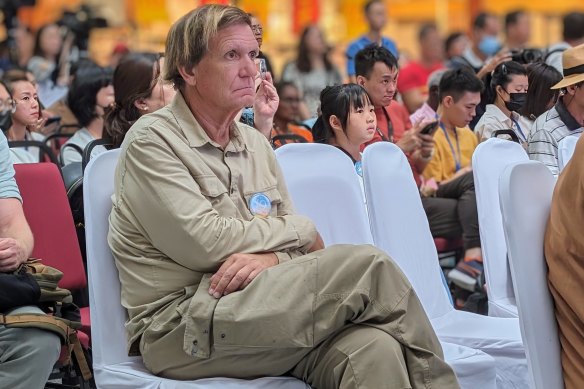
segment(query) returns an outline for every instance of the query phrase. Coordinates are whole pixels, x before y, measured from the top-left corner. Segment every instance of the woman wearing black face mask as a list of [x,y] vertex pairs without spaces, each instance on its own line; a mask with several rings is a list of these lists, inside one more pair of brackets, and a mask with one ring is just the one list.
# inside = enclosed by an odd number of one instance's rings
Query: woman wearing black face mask
[[497,66],[492,73],[488,92],[486,95],[487,100],[486,111],[475,127],[475,131],[481,142],[491,137],[499,130],[513,130],[522,145],[526,145],[531,124],[517,113],[522,108],[526,101],[528,86],[527,70],[519,63],[512,61],[507,61]]

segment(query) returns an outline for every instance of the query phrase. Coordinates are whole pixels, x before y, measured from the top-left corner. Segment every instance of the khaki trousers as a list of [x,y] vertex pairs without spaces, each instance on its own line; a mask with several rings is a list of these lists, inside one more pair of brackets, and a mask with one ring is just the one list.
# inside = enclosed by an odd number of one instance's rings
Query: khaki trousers
[[[316,389],[344,388],[380,389],[389,388],[459,388],[456,378],[450,367],[444,362],[441,347],[421,304],[412,287],[399,268],[387,255],[371,246],[338,245],[301,257],[266,270],[244,290],[221,298],[214,312],[212,332],[212,351],[209,359],[188,356],[182,349],[185,326],[181,324],[167,335],[143,348],[143,356],[146,366],[157,375],[182,380],[215,377],[251,378],[263,376],[291,375],[303,380]],[[208,288],[208,284],[199,287]]]

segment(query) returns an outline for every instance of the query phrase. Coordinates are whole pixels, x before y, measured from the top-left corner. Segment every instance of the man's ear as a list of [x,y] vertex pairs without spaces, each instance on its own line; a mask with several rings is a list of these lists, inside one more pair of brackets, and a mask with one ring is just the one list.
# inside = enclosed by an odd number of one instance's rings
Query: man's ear
[[359,76],[356,77],[356,83],[361,86],[364,87],[365,81],[366,80],[364,76],[359,75]]
[[188,85],[192,86],[196,85],[196,74],[195,67],[189,68],[181,66],[178,70],[186,85]]
[[444,107],[450,107],[454,104],[454,100],[452,96],[445,96],[442,100],[442,102],[441,102]]
[[576,85],[570,85],[565,88],[566,92],[565,94],[571,95],[571,96],[575,95],[577,89]]
[[341,122],[337,116],[335,115],[331,115],[329,119],[329,124],[333,131],[340,131],[344,130],[342,128]]

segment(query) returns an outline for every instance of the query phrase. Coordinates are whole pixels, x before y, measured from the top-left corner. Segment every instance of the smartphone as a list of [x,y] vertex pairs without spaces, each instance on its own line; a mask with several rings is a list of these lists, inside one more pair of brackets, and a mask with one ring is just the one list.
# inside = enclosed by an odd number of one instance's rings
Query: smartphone
[[261,58],[258,58],[256,63],[258,72],[261,79],[264,80],[266,79],[267,68],[265,59]]
[[54,123],[59,123],[61,119],[61,117],[59,116],[55,116],[48,118],[45,123],[44,126],[47,127]]
[[427,135],[433,135],[434,133],[437,129],[439,125],[439,121],[435,121],[428,124],[421,129],[420,134]]

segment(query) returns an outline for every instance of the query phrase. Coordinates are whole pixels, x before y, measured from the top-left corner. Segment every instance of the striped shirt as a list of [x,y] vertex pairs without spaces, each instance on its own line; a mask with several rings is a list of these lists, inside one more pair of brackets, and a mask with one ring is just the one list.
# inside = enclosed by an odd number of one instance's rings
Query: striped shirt
[[546,165],[555,176],[559,176],[558,153],[558,145],[560,141],[567,136],[582,133],[584,129],[569,112],[561,99],[560,99],[556,105],[546,112],[539,116],[533,125],[529,139],[528,151],[530,159],[539,161]]

